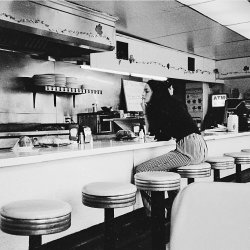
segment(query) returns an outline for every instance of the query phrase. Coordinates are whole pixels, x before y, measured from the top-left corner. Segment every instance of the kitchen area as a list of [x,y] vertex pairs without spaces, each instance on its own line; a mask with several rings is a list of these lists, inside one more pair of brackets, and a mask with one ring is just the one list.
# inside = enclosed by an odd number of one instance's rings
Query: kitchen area
[[[217,79],[214,69],[219,65],[215,60],[163,47],[116,31],[116,24],[120,18],[68,1],[2,1],[0,5],[0,183],[1,196],[0,206],[13,200],[41,198],[60,199],[68,202],[73,207],[71,227],[67,231],[54,235],[47,235],[42,238],[45,243],[70,235],[102,222],[104,211],[83,206],[81,199],[81,190],[84,185],[93,181],[108,181],[133,182],[133,168],[140,163],[175,149],[175,141],[156,141],[150,136],[138,136],[143,126],[143,114],[141,106],[141,97],[146,82],[150,79],[166,80],[168,77],[174,80],[175,95],[185,102],[190,113],[204,135],[209,148],[209,156],[222,155],[227,144],[227,151],[239,151],[243,146],[250,149],[250,97],[248,87],[249,78]],[[4,250],[19,249],[27,249],[28,242],[27,238],[8,235],[1,232],[0,237]],[[136,204],[132,207],[115,210],[117,216],[142,208],[142,202],[138,191]],[[228,116],[235,114],[238,118],[238,128],[228,128]],[[241,95],[236,97],[232,94],[234,88],[239,89]],[[233,170],[228,170],[223,176],[231,175]],[[209,176],[206,181],[213,181]]]

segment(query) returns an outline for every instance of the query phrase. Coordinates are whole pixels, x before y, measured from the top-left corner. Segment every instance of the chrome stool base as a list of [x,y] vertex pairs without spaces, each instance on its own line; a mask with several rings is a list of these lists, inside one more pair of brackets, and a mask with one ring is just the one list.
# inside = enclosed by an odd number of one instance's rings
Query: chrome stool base
[[[165,241],[166,243],[165,234],[165,191],[167,191],[170,199],[174,200],[174,195],[170,193],[173,192],[176,194],[176,191],[180,189],[180,175],[176,173],[170,172],[166,172],[155,171],[151,172],[143,172],[135,174],[134,178],[135,180],[135,184],[139,190],[151,191],[151,222],[152,244],[152,249],[165,250],[166,248]],[[170,217],[171,211],[171,206],[168,211],[168,217]]]
[[135,185],[127,183],[109,182],[94,182],[87,185],[83,187],[82,192],[82,203],[87,206],[95,208],[104,208],[104,250],[111,250],[115,249],[115,232],[113,220],[114,218],[114,209],[119,208],[131,206],[135,203],[136,199],[136,189]]

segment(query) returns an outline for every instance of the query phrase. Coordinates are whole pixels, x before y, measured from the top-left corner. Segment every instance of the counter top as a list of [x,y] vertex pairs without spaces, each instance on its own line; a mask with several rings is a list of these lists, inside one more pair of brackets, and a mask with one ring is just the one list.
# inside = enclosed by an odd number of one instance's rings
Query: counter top
[[250,131],[246,132],[241,132],[237,133],[233,132],[219,131],[219,130],[217,131],[213,129],[209,130],[206,130],[202,133],[206,141],[207,140],[212,140],[228,138],[239,137],[244,136],[248,136],[250,135]]
[[158,147],[168,145],[175,145],[175,140],[156,142],[151,142],[129,141],[101,140],[98,140],[93,143],[80,144],[74,143],[68,146],[57,147],[43,148],[35,148],[25,152],[6,150],[0,150],[0,167],[15,166],[25,164],[36,163],[48,161],[64,159],[78,157],[96,155],[100,154],[121,152],[124,151]]
[[[167,141],[153,142],[127,141],[116,141],[111,139],[109,140],[97,140],[93,143],[79,144],[75,143],[68,146],[59,147],[43,148],[35,148],[27,152],[22,152],[7,150],[0,150],[0,167],[16,166],[24,164],[36,163],[63,159],[79,157],[96,155],[100,154],[113,153],[132,150],[137,150],[142,149],[159,147],[164,146],[168,146],[173,148],[176,145],[174,140]],[[250,132],[234,133],[224,132],[206,131],[204,135],[205,140],[216,140],[244,136],[250,136]]]

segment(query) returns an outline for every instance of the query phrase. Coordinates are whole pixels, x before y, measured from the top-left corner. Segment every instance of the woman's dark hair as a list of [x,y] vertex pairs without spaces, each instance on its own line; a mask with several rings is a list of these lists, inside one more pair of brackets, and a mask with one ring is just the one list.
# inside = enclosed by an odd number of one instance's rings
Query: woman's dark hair
[[149,103],[147,103],[146,110],[148,120],[149,124],[149,132],[154,135],[156,135],[162,131],[162,123],[161,118],[166,115],[166,111],[167,113],[171,102],[171,96],[169,92],[169,89],[172,84],[171,81],[162,81],[150,80],[147,82],[152,92],[152,94]]
[[149,80],[147,83],[152,91],[152,94],[150,102],[151,104],[155,104],[157,103],[161,104],[161,103],[166,101],[170,96],[169,89],[172,85],[171,81],[167,80],[168,81],[163,81]]

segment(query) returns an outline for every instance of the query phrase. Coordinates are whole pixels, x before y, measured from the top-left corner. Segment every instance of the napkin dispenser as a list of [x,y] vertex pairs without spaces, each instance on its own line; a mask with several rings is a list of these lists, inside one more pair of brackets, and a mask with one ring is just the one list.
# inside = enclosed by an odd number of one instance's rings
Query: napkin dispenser
[[234,114],[229,114],[228,119],[227,128],[229,132],[238,132],[239,123],[238,116]]
[[[79,138],[82,138],[80,139],[84,141],[82,142],[81,140],[81,143],[85,142],[83,143],[90,143],[92,139],[92,132],[90,127],[84,126],[80,126],[79,129]],[[82,137],[81,135],[82,133]]]

